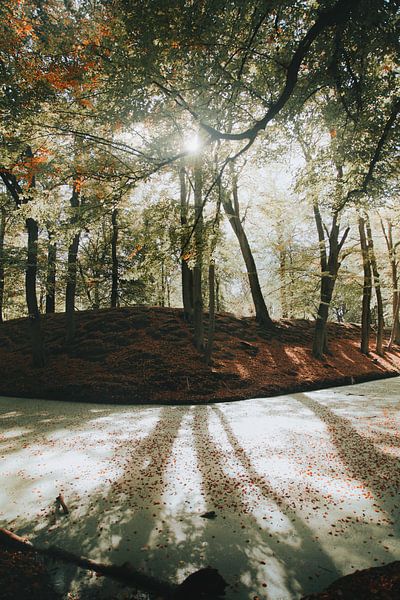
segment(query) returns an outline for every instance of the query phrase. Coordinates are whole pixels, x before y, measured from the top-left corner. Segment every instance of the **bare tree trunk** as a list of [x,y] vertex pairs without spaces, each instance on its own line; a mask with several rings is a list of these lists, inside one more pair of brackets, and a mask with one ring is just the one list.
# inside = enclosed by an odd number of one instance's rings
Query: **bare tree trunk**
[[362,257],[363,262],[364,280],[363,288],[362,309],[361,334],[361,343],[360,345],[362,353],[368,355],[369,351],[370,323],[371,318],[370,309],[372,278],[371,266],[365,229],[365,221],[360,215],[358,219],[358,224]]
[[111,298],[111,307],[114,308],[119,305],[118,298],[119,276],[119,269],[117,249],[118,243],[118,235],[119,231],[118,222],[118,209],[114,208],[112,212],[112,233],[111,246],[112,268],[112,275]]
[[[393,347],[393,345],[398,342],[396,342],[396,328],[395,323],[394,321],[391,332],[390,339],[388,346],[389,351],[391,351]],[[395,309],[395,314],[399,314],[400,304],[400,294],[398,294],[397,297],[397,303]]]
[[26,299],[30,328],[33,363],[34,367],[45,367],[45,356],[42,332],[41,329],[41,321],[37,298],[36,288],[37,268],[38,246],[38,223],[32,218],[26,218],[26,227],[28,234],[28,240],[27,263],[25,278],[25,285]]
[[375,253],[371,227],[368,215],[366,215],[365,224],[366,224],[367,242],[369,254],[369,258],[372,269],[373,278],[376,297],[377,305],[377,324],[376,347],[376,351],[379,355],[383,355],[384,316],[384,311],[382,295],[380,283],[380,276]]
[[6,212],[5,207],[1,208],[0,221],[0,323],[3,323],[4,317],[3,318],[4,302],[5,275],[4,252],[4,244],[6,225]]
[[219,277],[215,276],[215,293],[216,311],[220,313],[221,307],[220,286],[220,281]]
[[259,281],[257,270],[253,255],[245,232],[240,217],[237,178],[234,173],[232,179],[233,185],[232,187],[234,206],[224,193],[222,196],[222,203],[226,214],[234,232],[238,240],[242,256],[245,263],[248,278],[257,321],[261,326],[267,329],[272,329],[274,325],[266,306]]
[[340,267],[339,256],[341,250],[349,232],[349,228],[346,228],[339,242],[339,235],[338,212],[333,213],[331,228],[329,235],[329,254],[327,254],[324,227],[317,199],[313,205],[315,221],[317,228],[319,242],[321,277],[320,300],[315,326],[312,351],[314,357],[321,359],[324,354],[328,352],[327,329],[327,324],[331,302],[338,271]]
[[165,306],[165,262],[162,258],[161,263],[161,281],[160,290],[161,290],[159,302],[160,302],[160,306],[163,307]]
[[288,311],[287,288],[287,278],[286,271],[287,253],[282,234],[280,231],[278,236],[279,252],[279,266],[280,288],[280,293],[281,315],[283,319],[288,318]]
[[204,349],[203,303],[202,294],[202,276],[203,254],[203,217],[202,194],[202,170],[201,157],[197,156],[195,161],[194,172],[194,193],[195,215],[195,224],[194,239],[196,256],[195,261],[193,288],[193,302],[194,314],[193,312],[195,346],[200,351]]
[[400,323],[399,316],[400,296],[398,286],[398,269],[396,253],[397,242],[396,246],[393,241],[392,225],[391,221],[388,221],[387,226],[387,232],[382,219],[381,220],[381,225],[388,251],[391,269],[392,283],[393,292],[392,299],[392,328],[389,346],[391,348],[394,343],[400,343]]
[[[74,235],[74,236],[68,250],[67,269],[67,280],[65,301],[66,321],[66,344],[72,344],[75,334],[75,304],[77,277],[77,260],[80,237],[80,231]],[[80,206],[80,194],[75,182],[74,181],[72,195],[70,200],[71,206],[74,211]],[[76,212],[73,213],[71,220],[71,224],[75,226],[78,220]]]
[[213,262],[209,266],[209,312],[208,335],[206,353],[206,364],[210,364],[211,360],[212,353],[214,340],[215,324],[215,266]]
[[171,282],[169,276],[167,279],[166,277],[166,282],[167,300],[167,305],[169,309],[171,306]]
[[182,296],[184,312],[184,319],[190,321],[193,316],[193,272],[189,267],[186,259],[185,258],[185,251],[184,244],[186,243],[185,234],[185,229],[187,224],[188,204],[188,196],[186,184],[186,172],[184,167],[181,167],[179,171],[180,183],[180,215],[182,230],[183,230],[181,242],[182,248],[181,270]]
[[53,241],[53,237],[52,233],[48,230],[48,238],[49,236],[48,244],[47,267],[46,283],[46,287],[45,310],[46,314],[55,312],[55,298],[56,276],[56,266],[57,246],[55,241]]

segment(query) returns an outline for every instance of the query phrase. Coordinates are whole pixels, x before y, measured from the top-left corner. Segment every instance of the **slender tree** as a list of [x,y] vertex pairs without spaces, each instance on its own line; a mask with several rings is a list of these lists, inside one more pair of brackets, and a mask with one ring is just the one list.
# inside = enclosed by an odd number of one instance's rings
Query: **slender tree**
[[45,311],[47,313],[55,313],[55,301],[56,279],[56,270],[57,248],[57,244],[54,239],[54,235],[50,228],[48,228],[48,237],[47,260],[46,288]]
[[377,322],[376,345],[376,351],[379,355],[383,355],[383,351],[384,321],[384,310],[380,279],[380,275],[376,257],[370,220],[367,212],[365,215],[365,223],[369,258],[371,266],[373,278],[373,282],[376,296],[377,308]]
[[399,282],[398,271],[397,249],[399,242],[394,243],[393,236],[393,225],[390,219],[387,220],[386,228],[382,218],[381,221],[381,226],[385,239],[388,251],[391,271],[392,287],[392,326],[389,347],[390,349],[394,343],[400,343],[400,323],[399,319],[400,297],[398,286]]
[[[25,296],[30,326],[31,348],[32,352],[33,364],[36,367],[43,367],[46,362],[39,307],[38,303],[36,286],[37,276],[38,254],[38,235],[39,229],[37,219],[28,216],[25,220],[25,225],[28,236],[27,245],[27,258],[25,274]],[[29,202],[30,196],[25,193],[15,175],[6,171],[2,171],[1,177],[6,188],[9,192],[15,203],[17,208]],[[34,172],[34,158],[31,147],[29,145],[25,151],[25,165],[27,169],[27,184],[29,188],[34,189],[36,184]]]
[[368,355],[369,351],[370,326],[371,322],[371,312],[370,307],[371,299],[372,277],[371,263],[369,253],[365,224],[365,219],[359,215],[358,220],[358,225],[362,257],[364,277],[363,287],[362,306],[361,333],[361,340],[360,347],[362,353]]
[[114,207],[112,211],[112,227],[111,248],[112,268],[111,303],[111,307],[113,308],[117,307],[119,302],[118,298],[119,276],[118,248],[118,235],[119,231],[118,220],[118,208]]
[[179,170],[180,190],[180,219],[182,231],[181,242],[181,274],[182,296],[185,320],[190,321],[193,316],[193,272],[188,263],[186,250],[184,246],[186,243],[186,229],[188,221],[189,194],[187,189],[186,180],[187,176],[185,167],[182,165]]
[[238,240],[243,259],[245,263],[248,278],[257,321],[261,326],[267,329],[271,329],[274,325],[269,313],[263,296],[256,266],[254,258],[241,220],[240,213],[238,186],[238,180],[233,168],[231,173],[232,179],[232,193],[233,203],[226,192],[222,191],[222,202],[224,210],[235,234]]
[[320,299],[315,326],[312,351],[314,356],[320,359],[328,351],[327,328],[328,317],[337,275],[341,264],[340,259],[340,254],[349,232],[349,226],[345,229],[340,237],[340,230],[339,211],[335,210],[332,215],[332,220],[330,230],[325,229],[317,199],[315,199],[313,204],[314,216],[318,234],[319,244],[319,250],[321,274]]
[[194,214],[195,222],[194,236],[195,248],[195,262],[193,282],[193,311],[194,333],[195,345],[198,350],[204,350],[203,302],[202,291],[203,246],[204,242],[203,235],[204,231],[203,222],[203,166],[202,162],[203,158],[199,152],[194,159],[194,206],[195,210]]
[[74,179],[72,193],[70,200],[72,212],[70,223],[74,231],[73,237],[68,249],[67,268],[67,280],[65,298],[66,326],[66,343],[71,345],[75,336],[75,307],[77,276],[77,264],[80,235],[80,230],[75,231],[79,221],[78,210],[81,203],[80,192],[81,180],[77,175]]

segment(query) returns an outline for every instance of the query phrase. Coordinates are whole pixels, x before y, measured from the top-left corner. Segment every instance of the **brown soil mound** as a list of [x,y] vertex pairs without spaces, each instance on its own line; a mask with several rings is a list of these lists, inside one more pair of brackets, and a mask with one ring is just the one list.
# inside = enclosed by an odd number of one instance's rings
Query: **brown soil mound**
[[43,316],[43,327],[46,343],[48,361],[46,369],[35,369],[31,365],[28,322],[26,318],[9,321],[0,326],[0,395],[114,403],[200,403],[267,396],[355,382],[398,374],[400,369],[400,355],[397,349],[380,357],[372,353],[368,358],[359,351],[359,326],[351,324],[329,324],[329,343],[331,354],[320,362],[310,355],[314,323],[304,320],[277,322],[274,332],[263,332],[252,318],[237,318],[230,314],[218,314],[216,318],[215,346],[211,365],[207,366],[193,345],[191,326],[184,322],[180,309],[139,307],[95,311],[76,314],[77,328],[75,343],[68,349],[64,343],[65,315],[61,313]]

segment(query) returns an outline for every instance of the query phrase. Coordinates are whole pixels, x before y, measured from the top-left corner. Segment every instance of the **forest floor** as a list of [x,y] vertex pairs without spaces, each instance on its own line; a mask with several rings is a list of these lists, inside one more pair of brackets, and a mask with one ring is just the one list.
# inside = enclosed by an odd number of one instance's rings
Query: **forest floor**
[[358,325],[330,323],[328,329],[330,354],[323,360],[313,359],[311,350],[314,322],[305,320],[280,320],[273,332],[263,332],[252,318],[239,318],[227,313],[217,314],[214,348],[211,365],[207,366],[199,352],[194,347],[191,327],[182,318],[180,309],[139,307],[77,312],[75,342],[68,348],[64,344],[65,315],[61,313],[43,316],[43,326],[47,355],[47,366],[41,370],[31,367],[28,319],[19,319],[6,322],[0,327],[0,395],[122,404],[193,404],[272,396],[289,392],[304,391],[389,376],[400,373],[400,353],[398,347],[381,357],[373,352],[367,357],[359,351],[360,329]]
[[[215,347],[211,366],[205,365],[203,358],[193,347],[191,327],[183,321],[180,309],[136,307],[77,313],[77,330],[75,343],[67,349],[64,343],[65,315],[57,314],[43,317],[43,328],[46,341],[48,364],[45,369],[33,369],[30,363],[30,352],[28,322],[25,318],[7,322],[0,327],[0,394],[7,396],[121,404],[196,404],[264,397],[380,378],[398,374],[400,370],[400,354],[398,348],[381,358],[372,351],[368,358],[359,352],[360,327],[352,324],[329,324],[329,343],[331,354],[319,362],[310,355],[314,323],[303,320],[280,320],[273,332],[262,332],[252,318],[237,318],[230,314],[218,314],[216,321]],[[8,552],[0,548],[0,599],[11,598],[56,598],[46,569],[41,562],[14,552]],[[376,570],[363,572],[351,579],[341,580],[328,592],[309,597],[330,600],[338,598],[392,600],[399,591],[399,563],[393,563]],[[154,446],[157,457],[164,433],[160,431]],[[32,453],[39,460],[43,451],[34,443]],[[140,598],[131,592],[125,591],[123,598]],[[40,522],[40,517],[35,517],[33,523]],[[361,438],[355,441],[358,449]],[[368,445],[368,462],[371,457]]]
[[[343,575],[377,565],[380,569],[338,582],[328,595],[310,597],[333,600],[394,600],[400,596],[400,528],[399,511],[400,468],[399,419],[400,377],[361,384],[238,402],[191,406],[127,406],[9,398],[0,398],[0,525],[31,541],[38,548],[57,547],[107,565],[126,565],[171,584],[179,584],[191,573],[208,565],[218,570],[228,584],[225,600],[298,600],[306,594],[315,594]],[[45,590],[53,583],[62,600],[150,600],[150,596],[138,594],[112,580],[68,564],[62,567],[46,560],[44,566],[16,553],[0,553],[0,600],[58,598]],[[62,515],[53,502],[61,492],[70,511]]]

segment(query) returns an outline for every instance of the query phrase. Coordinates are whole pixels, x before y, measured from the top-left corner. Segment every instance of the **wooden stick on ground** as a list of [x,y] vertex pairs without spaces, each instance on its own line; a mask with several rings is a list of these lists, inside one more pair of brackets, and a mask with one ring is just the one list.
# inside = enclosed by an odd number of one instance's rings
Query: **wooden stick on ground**
[[177,586],[159,580],[134,569],[130,564],[126,563],[122,565],[110,565],[99,563],[85,557],[80,556],[55,546],[47,548],[40,548],[35,546],[30,542],[10,531],[0,527],[0,544],[8,548],[19,550],[25,552],[34,552],[54,559],[73,564],[81,568],[93,571],[101,574],[124,582],[144,591],[158,594],[167,600],[173,598],[173,594]]
[[92,560],[54,546],[47,548],[37,548],[29,541],[6,529],[0,528],[0,545],[21,551],[40,554],[54,559],[72,564],[84,569],[90,570],[123,582],[143,591],[156,594],[165,600],[185,600],[189,598],[204,597],[215,600],[224,596],[224,592],[227,585],[217,570],[210,567],[203,568],[191,574],[179,585],[164,582],[136,570],[128,562],[121,565],[109,565],[102,563],[98,563]]
[[59,509],[61,505],[64,514],[69,514],[69,510],[64,500],[64,498],[62,494],[61,493],[57,496],[56,501],[56,505],[58,509]]

